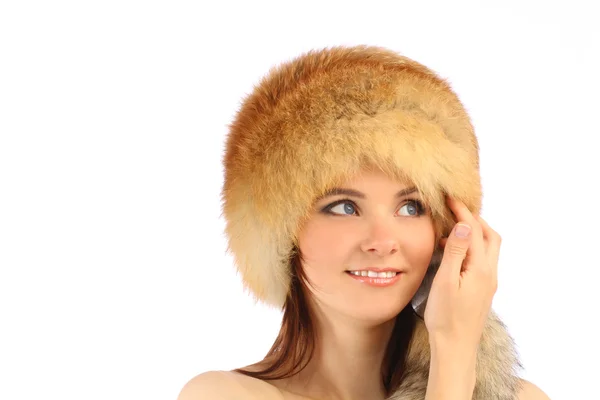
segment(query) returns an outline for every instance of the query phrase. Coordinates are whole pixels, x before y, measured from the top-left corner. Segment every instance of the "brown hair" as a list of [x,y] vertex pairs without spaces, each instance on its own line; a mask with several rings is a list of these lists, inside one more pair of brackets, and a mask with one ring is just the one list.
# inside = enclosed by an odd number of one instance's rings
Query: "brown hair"
[[[262,380],[274,380],[294,376],[304,369],[312,357],[315,349],[316,335],[314,326],[306,299],[308,280],[301,265],[302,255],[299,248],[295,247],[290,259],[291,273],[291,285],[283,309],[283,317],[279,334],[262,362],[253,366],[261,365],[259,369],[251,370],[240,368],[233,370],[245,375]],[[398,315],[385,354],[382,367],[382,379],[388,395],[394,392],[399,386],[403,377],[407,351],[418,316],[409,303]]]

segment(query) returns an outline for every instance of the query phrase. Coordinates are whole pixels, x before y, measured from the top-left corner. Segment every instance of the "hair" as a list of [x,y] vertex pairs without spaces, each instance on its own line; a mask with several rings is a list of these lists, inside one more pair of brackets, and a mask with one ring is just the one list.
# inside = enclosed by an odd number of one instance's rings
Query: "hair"
[[[257,369],[238,368],[233,371],[262,380],[274,380],[291,377],[299,373],[306,367],[313,356],[317,339],[315,328],[309,309],[307,299],[309,283],[301,264],[303,257],[298,247],[294,246],[290,259],[291,285],[283,307],[283,316],[280,331],[269,351],[261,362],[253,365]],[[409,302],[405,308],[397,315],[393,330],[385,352],[381,370],[383,383],[388,395],[394,392],[399,386],[402,381],[405,369],[406,357],[418,316]]]

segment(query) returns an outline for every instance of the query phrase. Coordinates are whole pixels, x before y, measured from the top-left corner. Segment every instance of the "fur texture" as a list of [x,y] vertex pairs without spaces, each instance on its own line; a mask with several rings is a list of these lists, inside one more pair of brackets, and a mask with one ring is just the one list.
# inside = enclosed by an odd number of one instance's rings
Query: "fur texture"
[[[461,199],[472,212],[480,212],[482,195],[479,171],[479,147],[469,116],[448,83],[422,64],[384,48],[357,46],[353,47],[337,47],[310,52],[271,70],[244,101],[230,128],[223,160],[225,175],[221,198],[228,246],[246,288],[260,301],[279,307],[283,306],[290,284],[289,260],[298,234],[316,199],[330,188],[338,185],[364,167],[374,167],[397,179],[407,180],[417,186],[432,212],[438,240],[449,233],[454,223],[444,201],[445,194]],[[516,389],[515,370],[519,365],[511,340],[500,320],[492,312],[485,330],[480,347],[476,399],[512,399]],[[422,399],[427,382],[429,351],[426,327],[420,324],[411,343],[407,376],[400,390],[392,398],[397,400]]]
[[[486,323],[478,350],[476,370],[476,383],[472,400],[515,400],[520,387],[518,373],[522,366],[519,360],[513,340],[508,333],[505,326],[492,310]],[[407,357],[407,368],[404,379],[396,392],[388,400],[423,400],[425,397],[429,373],[430,350],[426,326],[422,320],[418,320],[417,324]]]

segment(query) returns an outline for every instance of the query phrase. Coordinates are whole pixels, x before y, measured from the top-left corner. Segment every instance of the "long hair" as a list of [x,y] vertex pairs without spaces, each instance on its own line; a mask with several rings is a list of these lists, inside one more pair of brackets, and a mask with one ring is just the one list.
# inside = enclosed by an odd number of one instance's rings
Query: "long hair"
[[[260,368],[251,370],[240,368],[233,370],[245,375],[262,380],[274,380],[291,377],[302,371],[307,365],[313,356],[317,339],[314,324],[310,314],[306,296],[308,292],[308,280],[301,265],[302,255],[299,249],[295,247],[290,259],[291,273],[292,277],[291,284],[283,309],[283,316],[280,331],[272,346],[260,364]],[[409,302],[405,308],[398,314],[385,354],[382,366],[382,380],[388,395],[394,392],[402,381],[407,352],[418,316]]]

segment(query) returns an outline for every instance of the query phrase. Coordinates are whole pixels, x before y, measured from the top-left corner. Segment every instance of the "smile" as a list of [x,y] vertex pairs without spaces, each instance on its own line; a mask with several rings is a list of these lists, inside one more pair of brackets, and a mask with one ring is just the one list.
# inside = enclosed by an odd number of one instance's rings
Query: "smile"
[[401,272],[389,271],[380,272],[370,271],[346,271],[346,274],[353,279],[363,284],[366,284],[370,286],[381,287],[385,287],[390,286],[397,282],[403,274]]
[[395,271],[386,271],[382,272],[370,271],[363,270],[361,271],[346,271],[356,276],[367,276],[373,278],[391,278],[395,276],[399,273]]

